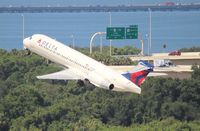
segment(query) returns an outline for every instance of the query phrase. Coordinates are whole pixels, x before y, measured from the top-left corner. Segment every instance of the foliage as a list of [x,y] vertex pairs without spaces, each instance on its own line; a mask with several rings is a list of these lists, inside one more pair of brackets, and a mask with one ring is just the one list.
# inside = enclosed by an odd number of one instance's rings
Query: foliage
[[[24,55],[24,51],[13,50],[9,52],[1,49],[0,52],[1,56],[0,59],[0,130],[28,130],[32,131],[51,130],[81,131],[112,130],[123,130],[127,131],[132,130],[153,130],[200,130],[200,96],[200,69],[197,65],[193,67],[192,78],[183,80],[167,78],[149,78],[142,84],[142,94],[140,95],[129,93],[114,92],[89,85],[83,86],[77,86],[75,81],[64,82],[60,81],[53,82],[48,80],[37,80],[35,76],[60,70],[59,67],[52,63],[48,65],[44,59],[34,54],[30,56]],[[103,56],[94,52],[93,56],[99,60],[101,60]]]
[[129,131],[133,130],[140,131],[176,131],[195,131],[200,130],[199,122],[198,121],[190,122],[183,121],[183,122],[177,120],[172,117],[169,117],[169,118],[159,121],[161,120],[155,120],[149,123],[145,124],[134,124],[129,127],[114,126],[104,127],[103,130],[106,131]]
[[196,80],[200,79],[200,74],[199,76],[200,72],[200,65],[193,65],[192,68],[193,72],[192,73],[192,78],[194,79],[198,79]]
[[185,52],[200,52],[200,47],[192,47],[190,48],[183,48],[178,51]]
[[78,50],[87,55],[88,55],[93,58],[107,65],[130,65],[137,64],[130,60],[130,58],[123,56],[126,55],[134,55],[139,54],[140,50],[134,47],[130,46],[125,46],[121,48],[117,48],[113,47],[115,48],[112,47],[112,56],[110,56],[110,50],[108,46],[104,46],[102,50],[103,50],[103,53],[100,52],[98,47],[94,47],[93,52],[92,54],[89,54],[89,52],[88,48],[77,48],[77,50]]
[[122,48],[114,48],[113,50],[113,54],[116,55],[136,55],[140,53],[140,50],[131,46],[125,46]]
[[99,53],[96,52],[92,54],[91,57],[107,65],[131,65],[135,64],[130,58],[126,57],[112,57],[108,55],[106,55]]

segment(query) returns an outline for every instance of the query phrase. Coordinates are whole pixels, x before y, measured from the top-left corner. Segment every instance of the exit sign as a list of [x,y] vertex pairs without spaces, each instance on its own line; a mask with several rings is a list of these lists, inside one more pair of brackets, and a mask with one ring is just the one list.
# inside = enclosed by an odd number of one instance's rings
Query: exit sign
[[114,40],[127,39],[137,39],[138,37],[138,25],[129,25],[131,26],[124,28],[126,27],[107,27],[106,35],[106,39]]
[[126,39],[137,39],[138,37],[138,28],[135,28],[129,27],[127,28],[126,29]]
[[125,39],[125,27],[109,27],[107,28],[106,39]]

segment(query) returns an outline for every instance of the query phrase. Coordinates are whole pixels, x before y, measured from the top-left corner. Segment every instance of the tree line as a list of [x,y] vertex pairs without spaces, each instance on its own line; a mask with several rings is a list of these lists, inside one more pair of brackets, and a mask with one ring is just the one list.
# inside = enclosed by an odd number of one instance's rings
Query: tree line
[[200,52],[200,47],[192,47],[190,48],[183,48],[178,51],[185,52]]
[[0,49],[0,126],[0,130],[21,130],[40,131],[53,130],[86,131],[105,130],[109,131],[114,130],[153,130],[200,130],[200,96],[200,69],[199,65],[195,65],[192,69],[194,70],[190,79],[184,79],[184,80],[168,78],[148,78],[142,85],[142,94],[140,95],[129,93],[116,92],[102,89],[92,85],[78,86],[75,81],[68,81],[67,84],[63,81],[57,81],[53,83],[49,80],[40,80],[36,79],[36,76],[61,70],[58,66],[52,63],[47,65],[44,58],[34,54],[27,56],[24,51],[15,50],[15,49],[9,52],[2,49]]

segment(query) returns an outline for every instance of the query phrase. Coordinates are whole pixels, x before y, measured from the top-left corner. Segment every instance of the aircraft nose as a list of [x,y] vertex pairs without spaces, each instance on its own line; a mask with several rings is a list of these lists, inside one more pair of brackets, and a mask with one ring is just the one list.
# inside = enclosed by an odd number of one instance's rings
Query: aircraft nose
[[29,38],[25,38],[23,41],[24,49],[25,49],[29,48],[29,44],[30,42]]

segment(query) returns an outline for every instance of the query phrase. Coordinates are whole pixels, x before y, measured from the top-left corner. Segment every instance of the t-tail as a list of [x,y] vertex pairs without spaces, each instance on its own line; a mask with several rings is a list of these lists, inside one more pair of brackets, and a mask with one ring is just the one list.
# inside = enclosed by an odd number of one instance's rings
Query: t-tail
[[153,71],[154,66],[151,64],[145,61],[141,60],[140,60],[137,66],[132,70],[124,74],[121,74],[132,82],[134,83],[140,87],[141,85],[145,80],[148,74]]

